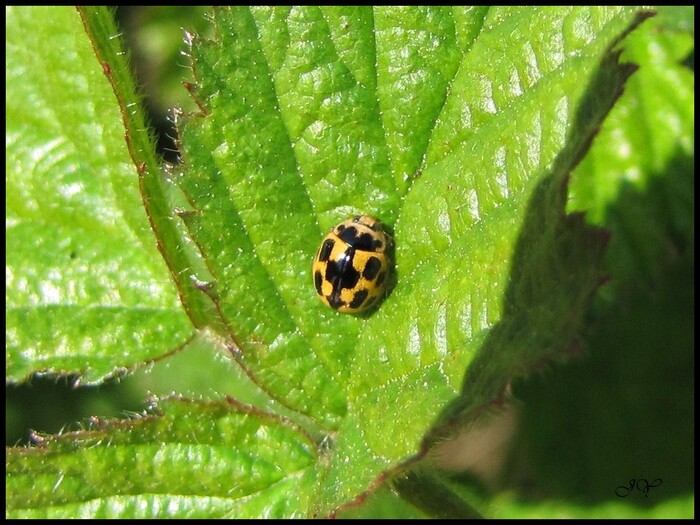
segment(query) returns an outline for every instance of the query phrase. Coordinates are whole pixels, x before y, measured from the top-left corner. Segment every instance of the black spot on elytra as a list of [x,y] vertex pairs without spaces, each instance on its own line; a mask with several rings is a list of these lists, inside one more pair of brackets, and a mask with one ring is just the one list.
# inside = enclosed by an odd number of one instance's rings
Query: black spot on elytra
[[382,272],[378,275],[376,283],[377,286],[381,286],[382,285],[384,281],[386,276],[386,272]]
[[326,239],[323,243],[319,251],[318,258],[319,261],[324,262],[328,261],[329,258],[335,243],[334,239]]
[[370,257],[367,262],[364,269],[362,274],[364,278],[370,281],[374,279],[381,268],[381,261],[376,257]]
[[[349,226],[337,232],[340,238],[350,246],[356,250],[373,251],[377,248],[377,239],[371,234],[366,232],[361,234],[354,226]],[[379,242],[381,246],[381,241],[379,241]]]
[[358,234],[358,230],[354,226],[346,227],[341,225],[336,232],[340,238],[348,244],[352,246]]
[[315,286],[318,294],[323,295],[322,293],[322,289],[323,277],[320,271],[316,271],[314,275]]
[[336,291],[339,295],[341,289],[354,288],[360,280],[360,273],[354,267],[352,263],[354,255],[354,250],[349,249],[341,259],[328,261],[325,278],[332,284],[334,294]]
[[355,293],[352,301],[350,302],[349,307],[354,309],[359,308],[368,296],[368,291],[364,289]]
[[334,290],[330,296],[328,297],[328,301],[331,308],[336,309],[340,308],[339,307],[344,305],[344,301],[340,298],[340,295],[338,290]]

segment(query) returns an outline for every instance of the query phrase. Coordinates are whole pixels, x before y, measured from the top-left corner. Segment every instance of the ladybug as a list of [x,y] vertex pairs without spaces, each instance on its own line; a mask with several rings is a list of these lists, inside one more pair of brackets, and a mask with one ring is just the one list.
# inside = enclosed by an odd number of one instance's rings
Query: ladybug
[[321,300],[328,306],[342,313],[360,313],[377,304],[384,297],[387,287],[387,279],[391,264],[389,252],[392,245],[392,239],[386,232],[380,221],[368,215],[358,215],[339,224],[324,238],[313,262],[313,275],[316,290]]

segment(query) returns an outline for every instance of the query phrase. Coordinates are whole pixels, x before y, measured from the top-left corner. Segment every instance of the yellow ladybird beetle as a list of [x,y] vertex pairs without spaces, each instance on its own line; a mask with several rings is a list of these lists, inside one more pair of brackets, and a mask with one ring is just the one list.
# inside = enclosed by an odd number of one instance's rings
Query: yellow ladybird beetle
[[379,220],[367,215],[358,215],[339,224],[324,238],[313,262],[313,272],[315,287],[320,299],[328,306],[341,313],[360,313],[379,303],[386,293],[388,277],[391,265],[390,252],[392,241]]

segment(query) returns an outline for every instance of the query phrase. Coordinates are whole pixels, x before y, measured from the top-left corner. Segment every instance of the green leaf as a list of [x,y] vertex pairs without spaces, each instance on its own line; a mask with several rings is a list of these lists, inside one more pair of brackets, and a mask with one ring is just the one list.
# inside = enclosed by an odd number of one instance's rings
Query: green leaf
[[[183,400],[165,400],[157,405],[163,411],[161,415],[146,415],[129,420],[102,423],[96,420],[86,431],[48,437],[32,449],[8,449],[6,457],[8,518],[164,518],[176,516],[183,518],[262,517],[280,518],[306,515],[314,480],[314,448],[305,435],[287,421],[236,403],[199,403]],[[290,491],[294,491],[302,497],[289,498]]]
[[[695,475],[692,458],[694,446],[694,248],[694,73],[683,63],[694,45],[693,36],[666,26],[659,16],[626,37],[624,57],[639,64],[639,71],[628,80],[624,93],[604,123],[592,147],[572,178],[570,209],[587,210],[587,220],[610,229],[612,235],[604,267],[609,279],[596,299],[584,327],[586,359],[557,369],[545,382],[532,378],[515,392],[523,404],[521,429],[513,455],[520,467],[509,472],[510,479],[527,478],[519,495],[505,493],[489,504],[498,506],[498,516],[619,517],[693,517]],[[662,480],[647,494],[637,488],[624,499],[615,495],[615,488],[633,479]]]
[[[693,154],[694,122],[694,74],[681,64],[693,48],[693,35],[657,29],[663,20],[655,20],[654,29],[648,29],[631,34],[625,44],[625,56],[628,60],[643,64],[644,68],[632,78],[619,105],[601,130],[600,138],[577,170],[573,180],[571,209],[585,209],[593,223],[603,223],[608,206],[616,200],[622,187],[629,185],[637,189],[645,188],[650,178],[662,174],[674,156]],[[656,243],[646,232],[644,243],[651,245]],[[649,256],[642,256],[641,260],[649,260]]]
[[79,15],[73,9],[13,7],[7,10],[6,220],[6,320],[7,378],[17,382],[33,372],[42,371],[81,373],[85,381],[92,381],[159,356],[185,341],[191,329],[172,286],[168,270],[156,248],[139,189],[139,178],[127,152],[121,116],[105,74],[84,34]]
[[[381,470],[416,453],[422,435],[457,391],[465,368],[482,344],[481,361],[487,363],[479,380],[466,386],[457,414],[498,398],[517,368],[526,371],[541,360],[565,351],[575,332],[579,315],[600,278],[597,265],[605,239],[586,229],[578,217],[564,218],[564,184],[619,91],[630,70],[615,67],[615,55],[602,67],[600,58],[631,23],[634,10],[586,9],[501,10],[465,12],[426,8],[397,9],[241,8],[215,12],[216,41],[195,41],[191,52],[198,84],[192,89],[204,113],[181,123],[183,158],[189,166],[178,180],[195,210],[184,218],[212,273],[214,292],[235,356],[273,397],[333,430],[342,421],[330,469],[331,491],[321,495],[321,513],[362,491]],[[398,286],[383,308],[370,318],[342,318],[323,309],[310,290],[309,263],[323,231],[351,213],[373,213],[396,227]],[[386,415],[404,431],[398,440],[386,433]],[[359,43],[351,52],[341,36],[353,27]],[[493,352],[506,342],[513,349],[497,360]],[[464,35],[473,27],[483,27],[476,40]],[[515,281],[506,288],[509,266],[515,267]],[[537,288],[553,272],[552,286]],[[351,473],[346,466],[349,457],[356,459]],[[504,312],[509,320],[496,325]],[[374,43],[365,33],[374,29]],[[530,331],[533,319],[541,328]]]
[[[632,20],[620,11],[565,10],[554,17],[552,10],[532,11],[507,10],[490,12],[487,26],[461,64],[433,137],[461,115],[470,115],[469,126],[450,135],[450,141],[430,143],[445,156],[427,164],[405,200],[396,229],[398,283],[393,295],[366,327],[357,347],[350,387],[350,412],[344,420],[329,477],[327,502],[349,498],[381,472],[419,452],[425,428],[436,425],[423,447],[446,438],[491,404],[502,403],[509,382],[541,366],[543,362],[568,356],[581,314],[601,278],[600,259],[606,238],[585,226],[580,217],[564,215],[566,180],[619,92],[631,69],[616,65],[616,55],[605,53]],[[534,56],[528,44],[503,44],[515,24],[525,28],[514,35],[527,40],[530,24],[549,34],[561,27],[563,48],[542,47]],[[491,71],[488,83],[483,71],[495,47],[504,65]],[[365,469],[350,476],[342,461],[350,456]],[[565,30],[595,21],[587,38]],[[535,55],[540,69],[525,67]],[[518,66],[531,75],[516,73]]]
[[690,5],[688,6],[658,6],[655,8],[658,13],[658,26],[664,29],[669,29],[673,31],[680,31],[687,32],[689,37],[694,34],[694,6]]

